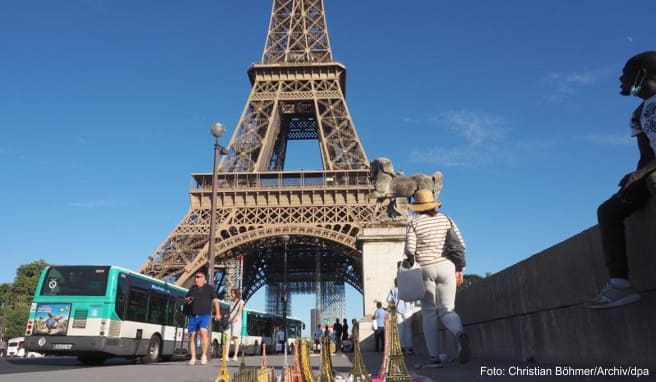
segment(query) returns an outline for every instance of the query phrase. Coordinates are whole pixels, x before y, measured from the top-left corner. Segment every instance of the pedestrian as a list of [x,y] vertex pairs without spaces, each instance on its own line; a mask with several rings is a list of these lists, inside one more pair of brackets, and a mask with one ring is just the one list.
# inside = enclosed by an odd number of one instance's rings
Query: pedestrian
[[636,170],[625,175],[619,183],[620,190],[599,206],[597,213],[602,247],[609,276],[609,280],[596,298],[588,302],[586,306],[591,309],[599,309],[612,308],[639,301],[641,297],[629,281],[629,269],[626,251],[625,219],[644,206],[656,193],[656,51],[646,51],[630,58],[625,65],[620,79],[621,89],[620,94],[624,96],[635,96],[643,101],[633,113],[630,122],[630,134],[636,138],[640,156]]
[[280,326],[276,334],[276,343],[277,343],[276,347],[276,351],[278,351],[283,354],[286,345],[287,345],[285,340],[286,338],[284,326]]
[[448,229],[452,227],[464,248],[464,241],[457,226],[453,220],[437,210],[442,204],[436,201],[431,190],[421,189],[414,193],[412,203],[408,205],[415,213],[407,225],[406,233],[405,254],[409,263],[418,262],[422,269],[425,291],[425,295],[421,300],[422,320],[424,335],[429,356],[429,362],[424,366],[431,367],[442,367],[439,355],[439,336],[437,322],[438,317],[450,333],[456,336],[458,344],[458,356],[460,363],[467,363],[471,357],[471,352],[468,335],[464,332],[460,316],[455,311],[455,303],[456,287],[462,284],[463,278],[462,269],[457,269],[452,261],[443,256],[443,251]]
[[232,300],[230,306],[229,323],[226,331],[228,348],[229,350],[231,339],[234,340],[234,348],[233,361],[238,361],[238,356],[241,339],[242,323],[242,316],[244,305],[241,295],[238,289],[231,289],[230,293]]
[[350,337],[349,332],[349,326],[346,318],[344,318],[342,324],[342,351],[346,353],[349,352],[353,351],[353,342]]
[[335,347],[335,352],[339,352],[341,350],[342,334],[342,326],[338,317],[336,320],[334,324],[333,323],[333,328]]
[[385,335],[384,330],[385,316],[385,312],[380,301],[377,301],[376,304],[377,309],[375,311],[372,317],[373,321],[374,334],[375,344],[375,352],[384,351],[384,347]]
[[212,309],[214,306],[214,317],[218,322],[221,318],[218,296],[214,288],[206,283],[206,278],[204,270],[198,270],[195,275],[195,284],[190,288],[185,297],[184,301],[187,306],[188,324],[188,331],[190,335],[190,348],[191,358],[189,362],[192,366],[196,364],[196,337],[197,333],[200,338],[202,355],[200,361],[203,366],[207,363],[207,351],[209,340],[209,331]]
[[412,318],[414,303],[412,302],[407,302],[399,298],[397,280],[395,277],[394,282],[394,287],[389,292],[387,298],[387,303],[393,303],[396,307],[397,326],[401,345],[401,349],[403,354],[413,355],[414,353],[412,339],[413,334],[412,329]]
[[320,324],[318,324],[316,329],[315,330],[313,335],[314,343],[314,353],[318,353],[320,349],[321,338],[323,334],[323,331]]

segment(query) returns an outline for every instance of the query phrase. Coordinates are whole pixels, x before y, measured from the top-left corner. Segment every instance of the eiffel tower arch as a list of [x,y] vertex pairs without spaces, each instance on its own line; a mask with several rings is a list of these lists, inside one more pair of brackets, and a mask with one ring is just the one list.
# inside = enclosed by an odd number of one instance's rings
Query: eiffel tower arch
[[[227,288],[239,288],[246,301],[261,287],[267,286],[268,305],[276,303],[281,288],[283,236],[291,238],[287,244],[289,293],[312,293],[321,290],[325,318],[343,317],[344,284],[350,284],[365,296],[364,313],[373,309],[372,299],[383,299],[395,272],[394,264],[402,257],[403,221],[392,221],[388,216],[390,199],[372,197],[373,186],[369,177],[369,162],[357,133],[345,100],[346,66],[333,60],[322,0],[274,0],[266,42],[261,62],[250,66],[247,72],[252,88],[244,109],[219,166],[216,199],[216,280]],[[140,272],[188,286],[192,284],[192,274],[207,264],[212,178],[212,173],[194,173],[192,177],[191,201],[189,211],[141,267]],[[285,157],[289,140],[315,140],[318,144],[323,169],[314,171],[289,171],[285,169]]]

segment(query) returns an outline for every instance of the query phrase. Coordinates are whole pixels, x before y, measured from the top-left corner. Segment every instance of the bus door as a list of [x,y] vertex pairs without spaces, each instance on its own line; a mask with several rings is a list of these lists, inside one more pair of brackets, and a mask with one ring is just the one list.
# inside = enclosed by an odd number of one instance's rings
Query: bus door
[[187,316],[183,312],[184,300],[180,298],[181,299],[176,299],[175,304],[174,320],[175,324],[174,349],[174,354],[187,353],[188,351],[189,343],[187,329]]

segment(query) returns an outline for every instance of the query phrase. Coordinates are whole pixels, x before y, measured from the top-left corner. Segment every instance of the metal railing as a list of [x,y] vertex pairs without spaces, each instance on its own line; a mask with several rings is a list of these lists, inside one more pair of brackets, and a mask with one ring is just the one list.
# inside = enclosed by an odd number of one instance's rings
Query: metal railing
[[[296,189],[311,188],[341,188],[350,187],[367,188],[372,187],[368,170],[317,170],[313,171],[281,171],[234,173],[217,173],[217,186],[219,190],[234,189],[273,189],[292,188]],[[193,173],[192,177],[191,192],[198,192],[211,191],[212,183],[212,173]]]

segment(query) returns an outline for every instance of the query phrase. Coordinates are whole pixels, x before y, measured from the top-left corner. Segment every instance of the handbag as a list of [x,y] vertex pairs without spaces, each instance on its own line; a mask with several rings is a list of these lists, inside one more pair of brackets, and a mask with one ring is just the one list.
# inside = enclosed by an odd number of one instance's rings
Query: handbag
[[451,218],[445,215],[449,221],[450,225],[449,229],[447,231],[442,255],[454,263],[457,272],[461,272],[466,265],[465,254],[465,248],[462,242],[455,231]]
[[398,268],[397,275],[398,298],[405,301],[412,302],[424,297],[425,293],[425,288],[423,278],[423,272],[416,261],[411,268],[405,268],[403,265]]

